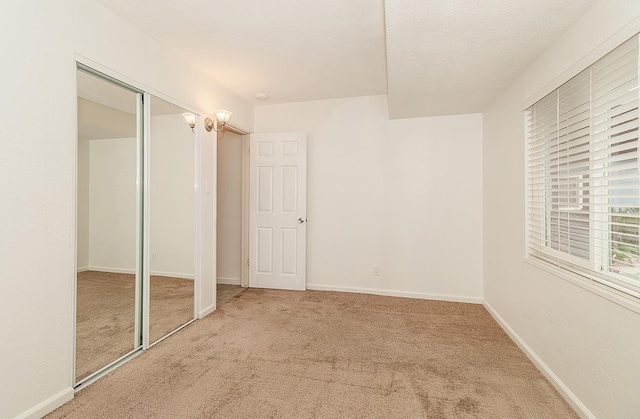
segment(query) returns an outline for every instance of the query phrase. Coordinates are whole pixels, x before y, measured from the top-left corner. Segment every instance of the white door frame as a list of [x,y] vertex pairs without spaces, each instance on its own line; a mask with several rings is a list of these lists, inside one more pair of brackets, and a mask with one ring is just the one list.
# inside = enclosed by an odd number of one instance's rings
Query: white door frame
[[249,287],[249,216],[250,198],[249,194],[250,188],[249,158],[250,154],[249,135],[242,135],[242,156],[241,160],[242,168],[242,224],[241,265],[241,287]]

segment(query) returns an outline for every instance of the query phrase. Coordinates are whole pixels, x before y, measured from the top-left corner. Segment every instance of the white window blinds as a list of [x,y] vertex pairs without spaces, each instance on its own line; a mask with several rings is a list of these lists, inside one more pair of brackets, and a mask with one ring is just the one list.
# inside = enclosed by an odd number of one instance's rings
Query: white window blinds
[[527,184],[528,254],[640,298],[640,180],[638,166],[639,67],[638,36],[635,36],[526,110],[527,138]]

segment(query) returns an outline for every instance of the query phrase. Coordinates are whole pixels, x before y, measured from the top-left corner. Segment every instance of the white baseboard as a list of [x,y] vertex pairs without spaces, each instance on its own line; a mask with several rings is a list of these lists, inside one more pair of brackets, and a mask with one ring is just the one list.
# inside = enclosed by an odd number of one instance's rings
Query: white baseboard
[[85,267],[78,267],[77,269],[77,273],[78,273],[84,272],[89,270],[91,269],[87,266],[83,266]]
[[478,297],[459,296],[442,294],[419,293],[417,292],[402,291],[378,289],[337,286],[332,285],[314,284],[307,284],[306,288],[310,290],[333,291],[353,293],[369,294],[387,296],[421,299],[446,301],[482,304],[482,298]]
[[205,317],[210,314],[216,310],[216,306],[217,305],[213,304],[208,307],[204,309],[199,312],[198,318],[201,319]]
[[167,277],[183,279],[194,280],[194,276],[193,274],[181,273],[169,272],[155,271],[151,271],[150,275],[155,276],[163,276]]
[[560,394],[581,418],[595,419],[596,418],[588,409],[555,374],[544,362],[506,322],[491,306],[488,302],[484,301],[483,304],[486,309],[509,336],[551,383]]
[[74,389],[70,387],[66,389],[42,402],[25,412],[17,416],[15,419],[39,419],[74,398]]
[[222,277],[218,277],[216,281],[218,283],[216,284],[231,285],[241,285],[241,280],[240,278]]

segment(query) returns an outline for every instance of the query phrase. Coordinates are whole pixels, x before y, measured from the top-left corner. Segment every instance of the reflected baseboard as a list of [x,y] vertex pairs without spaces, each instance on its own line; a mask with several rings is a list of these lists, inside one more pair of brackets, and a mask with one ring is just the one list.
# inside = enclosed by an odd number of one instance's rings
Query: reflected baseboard
[[160,276],[183,279],[194,280],[194,275],[192,274],[184,273],[168,272],[158,271],[154,271],[152,270],[150,274],[153,276]]
[[218,277],[217,280],[217,284],[228,285],[241,285],[241,279],[239,278],[225,277]]
[[93,271],[109,273],[130,274],[135,274],[136,270],[134,269],[107,267],[94,266],[90,266],[85,269],[85,271]]
[[[92,271],[109,273],[124,274],[134,274],[136,273],[135,269],[119,268],[112,267],[90,266],[85,267],[80,267],[76,269],[79,274],[81,272]],[[151,276],[160,276],[183,279],[194,280],[194,274],[175,272],[155,271],[151,271]]]

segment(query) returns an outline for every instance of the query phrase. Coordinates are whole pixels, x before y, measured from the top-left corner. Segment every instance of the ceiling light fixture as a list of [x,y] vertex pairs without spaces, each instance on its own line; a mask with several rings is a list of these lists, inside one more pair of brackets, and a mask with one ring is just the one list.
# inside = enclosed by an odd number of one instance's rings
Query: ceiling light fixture
[[212,118],[205,118],[205,127],[209,132],[213,130],[216,132],[221,132],[233,114],[233,113],[227,110],[219,110],[214,113],[216,119],[215,122],[210,119]]
[[189,113],[183,113],[182,115],[185,120],[194,133],[195,133],[195,122],[196,118],[195,114]]
[[257,93],[255,97],[256,97],[257,100],[261,101],[265,101],[269,99],[271,97],[267,94],[262,92],[261,93]]

